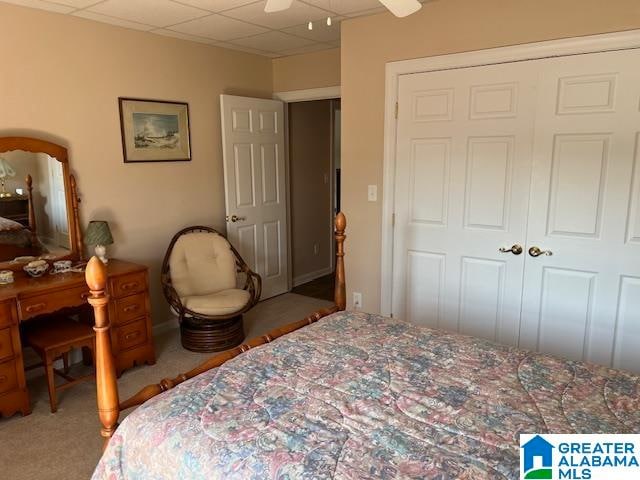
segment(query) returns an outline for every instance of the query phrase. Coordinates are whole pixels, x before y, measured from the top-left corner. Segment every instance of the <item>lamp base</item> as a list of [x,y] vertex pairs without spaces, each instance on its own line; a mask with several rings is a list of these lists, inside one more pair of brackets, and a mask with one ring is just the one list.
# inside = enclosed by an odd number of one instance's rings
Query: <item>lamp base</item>
[[96,245],[95,248],[95,253],[98,258],[104,263],[102,264],[108,264],[108,259],[106,255],[106,247],[103,245]]

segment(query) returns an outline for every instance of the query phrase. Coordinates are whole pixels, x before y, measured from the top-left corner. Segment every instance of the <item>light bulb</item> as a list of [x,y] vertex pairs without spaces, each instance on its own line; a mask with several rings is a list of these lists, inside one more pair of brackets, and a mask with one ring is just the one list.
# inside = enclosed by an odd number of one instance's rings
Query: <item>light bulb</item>
[[328,18],[327,16],[327,20],[326,22],[327,26],[331,26],[332,25],[332,21],[330,15]]
[[309,21],[308,26],[308,30],[313,30],[313,25],[311,21]]

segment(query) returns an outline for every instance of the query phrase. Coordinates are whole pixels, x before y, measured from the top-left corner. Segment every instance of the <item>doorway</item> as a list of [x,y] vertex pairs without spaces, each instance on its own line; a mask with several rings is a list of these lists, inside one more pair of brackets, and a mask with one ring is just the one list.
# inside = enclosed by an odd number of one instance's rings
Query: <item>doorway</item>
[[311,297],[333,301],[334,242],[333,235],[333,220],[340,207],[340,117],[341,111],[339,98],[287,103],[288,123],[290,219],[290,234],[292,292]]

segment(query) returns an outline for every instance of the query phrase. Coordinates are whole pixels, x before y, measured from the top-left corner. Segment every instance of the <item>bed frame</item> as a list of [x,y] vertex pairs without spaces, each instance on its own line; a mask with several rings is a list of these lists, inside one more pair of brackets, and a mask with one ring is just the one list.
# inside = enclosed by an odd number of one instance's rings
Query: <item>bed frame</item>
[[311,314],[303,319],[272,330],[263,336],[254,338],[232,349],[215,355],[200,365],[185,373],[180,374],[174,378],[166,378],[155,384],[148,385],[126,400],[119,400],[114,359],[111,348],[110,324],[108,316],[108,307],[109,297],[106,291],[107,272],[104,264],[95,255],[88,263],[85,274],[87,284],[90,290],[88,301],[94,309],[96,341],[95,359],[98,415],[102,425],[101,435],[104,439],[103,450],[117,429],[120,412],[140,405],[151,398],[178,385],[187,380],[209,370],[220,366],[229,360],[252,348],[268,343],[277,338],[311,324],[328,315],[346,309],[346,294],[344,260],[344,249],[346,218],[342,213],[338,213],[335,222],[336,258],[334,305]]

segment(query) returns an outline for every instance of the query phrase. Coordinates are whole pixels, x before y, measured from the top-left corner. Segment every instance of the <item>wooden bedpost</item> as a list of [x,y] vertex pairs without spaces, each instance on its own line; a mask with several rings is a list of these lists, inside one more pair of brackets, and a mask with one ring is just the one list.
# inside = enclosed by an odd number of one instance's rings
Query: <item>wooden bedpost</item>
[[75,246],[80,260],[82,261],[85,259],[84,252],[84,248],[81,230],[81,226],[79,216],[79,205],[80,199],[77,192],[77,186],[75,178],[73,174],[69,176],[71,192],[71,202],[72,210],[75,226],[75,239],[71,239],[75,242]]
[[110,327],[107,308],[109,299],[105,292],[107,277],[106,266],[94,255],[87,264],[85,275],[86,282],[90,290],[88,301],[94,309],[95,324],[94,328],[96,335],[95,359],[98,414],[102,425],[101,434],[104,439],[103,450],[117,427],[120,409],[114,360],[111,348]]
[[336,256],[335,288],[334,297],[334,301],[340,311],[344,311],[346,308],[346,286],[344,262],[344,242],[346,238],[345,232],[346,226],[346,217],[341,211],[336,215],[335,224]]
[[28,207],[28,221],[29,229],[31,233],[31,242],[33,246],[38,245],[37,232],[37,227],[36,223],[34,207],[33,202],[33,197],[32,176],[29,174],[27,174],[25,181],[27,189]]

